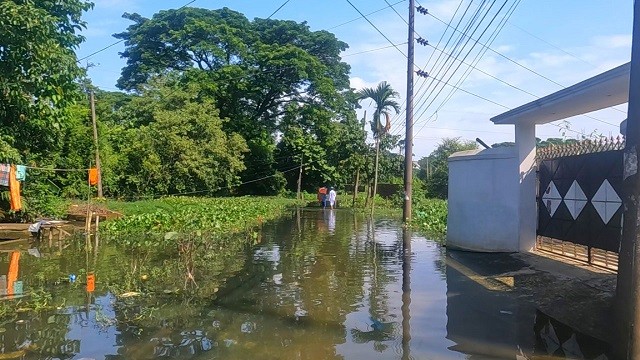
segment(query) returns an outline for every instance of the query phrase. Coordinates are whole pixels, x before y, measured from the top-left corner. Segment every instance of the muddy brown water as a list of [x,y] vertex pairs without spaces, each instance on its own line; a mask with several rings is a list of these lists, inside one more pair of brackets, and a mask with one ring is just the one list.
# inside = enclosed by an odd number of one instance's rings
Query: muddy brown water
[[[131,282],[132,268],[121,264],[134,263],[133,255],[103,244],[99,248],[100,255],[90,256],[79,246],[47,248],[29,243],[0,254],[0,292],[5,292],[12,251],[21,251],[16,284],[21,292],[57,308],[43,311],[21,311],[10,315],[0,326],[0,358],[33,359],[378,359],[508,359],[565,358],[606,359],[606,345],[574,331],[536,309],[535,304],[509,290],[508,282],[489,281],[474,273],[460,257],[421,235],[404,232],[398,220],[381,218],[371,220],[347,210],[302,209],[281,220],[265,225],[259,235],[260,242],[232,255],[225,254],[219,266],[214,254],[207,272],[198,274],[196,296],[166,294],[172,291],[150,293],[143,282]],[[96,290],[87,293],[83,274],[90,270],[96,273]],[[123,292],[132,284],[141,286],[142,292],[123,298],[114,296],[113,291]],[[149,282],[162,283],[160,268],[149,266]],[[2,303],[21,308],[10,294]],[[170,263],[161,257],[152,259],[161,267]],[[75,282],[68,282],[69,274],[78,276]],[[403,246],[403,237],[410,240],[410,247]],[[13,286],[14,297],[20,296]]]

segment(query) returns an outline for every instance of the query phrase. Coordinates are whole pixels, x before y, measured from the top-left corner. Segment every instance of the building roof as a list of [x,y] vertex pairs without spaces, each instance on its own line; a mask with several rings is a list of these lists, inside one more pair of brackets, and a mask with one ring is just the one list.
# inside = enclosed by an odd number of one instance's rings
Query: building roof
[[630,62],[622,65],[552,94],[518,107],[496,116],[490,119],[496,124],[521,124],[526,123],[543,124],[602,109],[628,102],[630,77]]

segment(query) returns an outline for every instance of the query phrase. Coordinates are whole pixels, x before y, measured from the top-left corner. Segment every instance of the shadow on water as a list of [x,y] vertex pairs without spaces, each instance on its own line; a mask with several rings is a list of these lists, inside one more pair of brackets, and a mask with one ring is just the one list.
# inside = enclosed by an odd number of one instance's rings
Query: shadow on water
[[[507,279],[490,279],[477,272],[478,260],[447,251],[434,242],[402,229],[398,221],[381,218],[372,220],[346,210],[297,209],[289,218],[264,225],[255,243],[225,252],[219,248],[200,254],[193,272],[197,286],[177,289],[184,281],[184,271],[180,262],[161,252],[132,253],[106,242],[100,245],[100,252],[88,256],[82,241],[65,244],[66,248],[24,243],[0,251],[0,350],[2,358],[39,359],[145,359],[166,358],[189,359],[485,359],[598,358],[606,351],[606,345],[576,332],[537,310],[534,304],[513,291]],[[96,273],[95,291],[87,292],[86,273]],[[15,298],[26,294],[25,301]]]

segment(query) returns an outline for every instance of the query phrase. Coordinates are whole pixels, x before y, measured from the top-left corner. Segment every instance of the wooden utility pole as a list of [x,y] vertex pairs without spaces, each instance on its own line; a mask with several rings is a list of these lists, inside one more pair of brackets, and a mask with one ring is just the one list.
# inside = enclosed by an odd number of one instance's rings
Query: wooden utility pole
[[98,181],[97,185],[98,189],[98,199],[103,197],[101,165],[99,153],[99,147],[97,127],[96,121],[95,104],[94,91],[93,93],[93,89],[90,93],[90,98],[91,114],[93,126],[93,132],[95,149],[96,167],[98,174]]
[[301,186],[303,167],[303,156],[302,154],[300,162],[299,175],[297,186],[297,199],[301,200],[302,198],[301,190]]
[[405,161],[404,184],[404,191],[405,195],[403,213],[403,221],[408,224],[411,220],[412,214],[412,187],[413,165],[413,116],[414,108],[413,104],[414,62],[414,34],[415,12],[415,0],[409,0],[409,18],[408,41],[407,85],[406,114],[406,122],[405,126],[406,130],[405,141]]

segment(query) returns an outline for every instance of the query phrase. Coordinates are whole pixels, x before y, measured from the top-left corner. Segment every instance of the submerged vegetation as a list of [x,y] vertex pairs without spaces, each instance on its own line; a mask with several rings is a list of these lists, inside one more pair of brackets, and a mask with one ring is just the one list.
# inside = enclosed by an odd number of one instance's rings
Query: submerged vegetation
[[302,204],[293,199],[274,197],[200,198],[173,197],[157,200],[149,200],[127,203],[111,202],[108,206],[123,213],[125,217],[108,223],[107,228],[108,234],[117,241],[127,234],[144,235],[161,235],[165,237],[166,233],[174,232],[181,234],[192,233],[225,234],[236,233],[261,224],[266,221],[279,217],[285,209]]
[[447,201],[439,199],[426,199],[414,207],[414,218],[413,223],[415,227],[426,235],[435,240],[440,242],[444,241],[447,228],[447,216],[448,214]]

